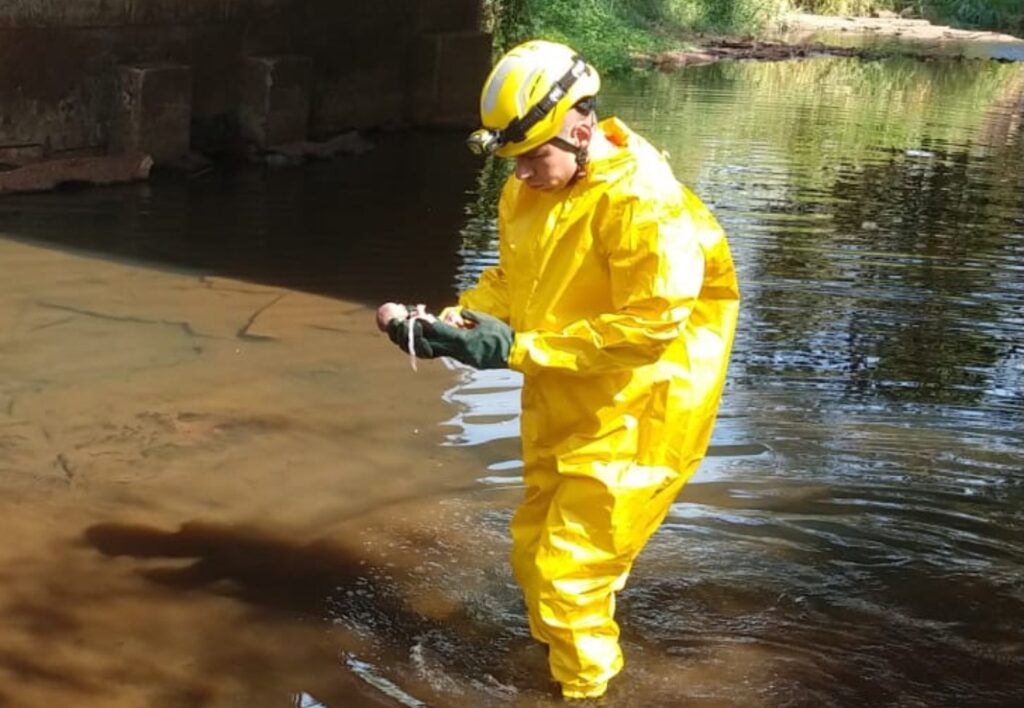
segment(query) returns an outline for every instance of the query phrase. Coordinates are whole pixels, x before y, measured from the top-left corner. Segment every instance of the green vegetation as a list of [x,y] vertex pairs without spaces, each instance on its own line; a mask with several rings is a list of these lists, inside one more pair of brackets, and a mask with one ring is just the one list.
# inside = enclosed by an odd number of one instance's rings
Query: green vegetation
[[679,33],[689,31],[754,32],[782,14],[789,6],[789,0],[487,0],[489,23],[494,31],[496,48],[501,51],[527,38],[539,37],[564,42],[577,49],[605,73],[616,73],[630,68],[630,54],[676,46]]
[[923,3],[923,15],[932,16],[938,19],[981,28],[1006,30],[1020,35],[1024,33],[1024,0],[933,0]]
[[657,34],[655,18],[644,12],[646,5],[671,4],[674,0],[601,0],[492,0],[488,2],[494,30],[496,49],[500,52],[527,38],[543,38],[566,43],[579,51],[604,72],[614,73],[629,68],[631,52],[649,51],[668,45],[668,41]]
[[489,22],[495,34],[497,50],[502,50],[528,37],[541,37],[564,42],[578,49],[605,72],[615,73],[628,69],[632,52],[646,52],[678,44],[677,36],[687,32],[712,32],[734,34],[755,33],[769,26],[789,11],[800,10],[825,14],[866,14],[875,10],[909,11],[914,15],[962,26],[1004,30],[1024,35],[1024,0],[486,0]]

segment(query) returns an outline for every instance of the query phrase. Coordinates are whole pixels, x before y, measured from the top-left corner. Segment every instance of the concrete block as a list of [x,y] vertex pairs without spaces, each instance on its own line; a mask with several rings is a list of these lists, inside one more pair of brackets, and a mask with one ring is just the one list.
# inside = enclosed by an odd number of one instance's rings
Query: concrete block
[[141,64],[118,67],[118,87],[112,121],[110,147],[111,153],[140,152],[149,153],[157,164],[169,162],[188,154],[192,103],[192,78],[189,66],[170,64]]
[[408,110],[411,102],[408,91],[409,81],[404,63],[382,61],[328,77],[318,77],[316,103],[312,124],[312,132],[315,137],[321,138],[356,127],[381,126],[392,128],[407,126],[409,122]]
[[305,140],[309,125],[313,70],[313,60],[308,56],[275,56],[271,57],[249,57],[245,64],[239,117],[243,136],[263,148],[279,144]]
[[44,156],[66,150],[106,146],[109,116],[113,93],[113,73],[110,69],[93,71],[98,62],[92,61],[90,41],[64,29],[42,29],[6,30],[0,27],[0,145],[43,145]]

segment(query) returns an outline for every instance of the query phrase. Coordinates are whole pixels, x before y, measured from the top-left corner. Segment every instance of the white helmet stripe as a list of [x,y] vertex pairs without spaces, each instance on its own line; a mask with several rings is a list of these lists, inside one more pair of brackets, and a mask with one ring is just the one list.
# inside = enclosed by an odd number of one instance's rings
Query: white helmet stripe
[[508,57],[497,66],[493,73],[485,95],[481,104],[482,113],[491,113],[496,107],[497,99],[503,85],[507,79],[509,73],[515,68],[516,60],[514,57]]

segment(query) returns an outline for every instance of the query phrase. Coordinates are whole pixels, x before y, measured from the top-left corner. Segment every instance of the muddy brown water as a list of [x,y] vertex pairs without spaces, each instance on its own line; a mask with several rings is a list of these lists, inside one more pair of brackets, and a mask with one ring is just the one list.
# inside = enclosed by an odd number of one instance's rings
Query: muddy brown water
[[[379,136],[377,150],[351,160],[291,169],[162,178],[132,187],[0,199],[0,653],[0,706],[554,706],[542,652],[530,640],[507,562],[507,523],[520,493],[516,374],[422,365],[419,372],[373,328],[372,304],[390,298],[442,305],[494,258],[493,176],[463,154],[458,135]],[[781,64],[724,64],[612,83],[604,105],[668,150],[678,174],[713,206],[730,234],[744,289],[743,319],[711,453],[638,563],[618,605],[628,666],[605,702],[611,706],[1019,705],[1024,699],[1024,403],[1020,389],[1024,372],[1024,75],[1013,64],[822,60]]]

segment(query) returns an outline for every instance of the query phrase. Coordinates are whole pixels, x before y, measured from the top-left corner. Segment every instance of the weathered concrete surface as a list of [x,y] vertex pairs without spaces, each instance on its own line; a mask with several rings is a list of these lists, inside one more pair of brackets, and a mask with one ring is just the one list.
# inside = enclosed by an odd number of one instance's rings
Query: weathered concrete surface
[[22,146],[16,145],[0,148],[0,170],[11,168],[40,161],[46,157],[42,145],[31,144]]
[[100,54],[86,36],[59,29],[34,28],[15,30],[0,27],[0,147],[38,145],[47,153],[101,145],[105,144],[113,76],[96,65]]
[[479,30],[481,0],[378,0],[368,3],[346,0],[6,0],[0,4],[0,163],[9,150],[45,156],[108,147],[117,103],[117,66],[161,62],[189,66],[192,78],[191,137],[195,144],[198,130],[215,126],[215,140],[229,140],[238,130],[247,58],[263,56],[303,55],[312,62],[308,125],[310,137],[322,137],[351,129],[418,124],[441,125],[472,122],[478,88],[489,67],[489,38]]
[[248,59],[245,64],[242,96],[239,115],[243,136],[261,148],[279,144],[305,140],[307,134],[309,121],[313,66],[312,58],[300,56],[254,57]]
[[192,96],[191,70],[188,66],[171,64],[118,66],[118,78],[109,148],[114,153],[144,152],[150,154],[157,163],[165,163],[187,154],[189,143]]

